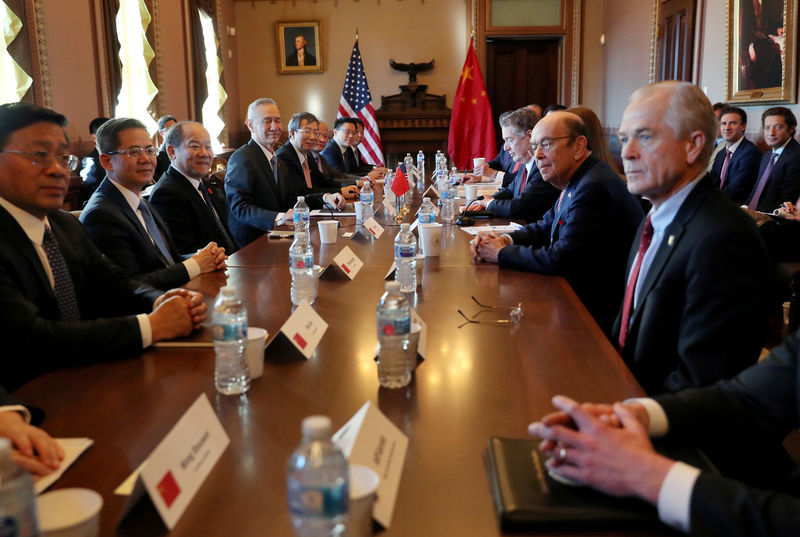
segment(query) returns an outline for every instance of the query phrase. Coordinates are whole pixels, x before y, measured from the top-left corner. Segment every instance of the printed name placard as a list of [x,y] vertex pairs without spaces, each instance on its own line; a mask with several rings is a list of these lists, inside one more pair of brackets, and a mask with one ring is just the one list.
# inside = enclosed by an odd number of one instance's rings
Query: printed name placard
[[299,305],[281,328],[279,334],[276,338],[282,336],[289,340],[296,349],[301,352],[306,359],[309,359],[318,345],[327,329],[328,325],[310,305],[304,302]]
[[[135,473],[133,489],[123,509],[121,518],[125,517],[146,492],[168,529],[173,529],[193,498],[229,443],[229,439],[212,408],[206,394],[201,394]],[[125,493],[122,486],[116,492]]]
[[385,208],[386,211],[389,216],[394,216],[396,212],[393,202],[388,199],[385,198],[382,203]]
[[348,459],[350,463],[366,466],[377,472],[380,477],[380,483],[377,490],[377,499],[373,506],[373,518],[385,528],[390,526],[408,445],[408,438],[372,403],[368,400],[347,423],[333,435],[333,441]]
[[363,262],[358,258],[348,246],[346,246],[333,258],[333,266],[337,267],[348,276],[350,280],[354,279],[363,266]]
[[437,188],[432,184],[424,191],[423,196],[429,192],[430,190],[437,198],[441,197],[441,195]]
[[363,223],[364,228],[368,230],[371,235],[377,239],[384,233],[384,229],[372,216]]

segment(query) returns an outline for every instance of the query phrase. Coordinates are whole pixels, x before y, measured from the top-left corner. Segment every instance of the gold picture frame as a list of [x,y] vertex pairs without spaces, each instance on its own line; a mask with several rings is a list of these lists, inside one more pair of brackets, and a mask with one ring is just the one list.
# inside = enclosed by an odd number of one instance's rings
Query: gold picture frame
[[796,97],[796,74],[797,0],[763,0],[758,14],[752,0],[728,0],[726,41],[727,61],[727,101],[733,103],[792,103]]
[[303,21],[301,22],[277,22],[276,26],[279,73],[286,74],[318,73],[323,72],[323,63],[322,44],[320,36],[320,21]]

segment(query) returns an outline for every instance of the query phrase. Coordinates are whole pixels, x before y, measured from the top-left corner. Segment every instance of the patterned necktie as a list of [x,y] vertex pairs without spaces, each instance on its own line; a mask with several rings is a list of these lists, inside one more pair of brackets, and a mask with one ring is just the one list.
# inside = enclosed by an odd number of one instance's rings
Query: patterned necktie
[[321,174],[324,174],[324,172],[321,161],[321,157],[317,154],[315,153],[311,153],[316,163],[318,169]]
[[352,148],[348,147],[345,151],[345,171],[348,173],[353,173],[357,169],[357,165],[354,152]]
[[308,158],[306,158],[303,162],[302,166],[305,179],[306,185],[309,189],[313,188],[311,180],[310,171],[308,164]]
[[623,305],[621,326],[618,341],[618,347],[621,354],[623,351],[630,321],[630,315],[632,311],[634,295],[642,264],[643,258],[650,246],[654,232],[650,216],[648,214],[642,232],[638,251],[634,266],[627,284]]
[[273,156],[270,160],[270,165],[272,169],[273,176],[276,186],[278,183],[278,160],[277,158],[274,154]]
[[726,176],[727,170],[732,156],[732,152],[728,149],[726,149],[726,157],[721,171],[720,178],[720,186],[719,184],[720,189],[723,187]]
[[765,187],[765,186],[778,155],[774,151],[761,177],[754,193],[748,206],[748,209],[753,210],[757,210],[758,203]]
[[176,264],[170,253],[164,241],[161,233],[156,224],[150,209],[146,202],[142,199],[139,204],[138,208],[141,213],[144,220],[147,232],[155,245],[163,256],[167,267]]
[[46,226],[42,243],[54,280],[54,284],[53,288],[58,308],[63,321],[76,321],[80,320],[80,314],[73,283],[59,245],[50,229]]
[[198,189],[203,197],[205,203],[212,215],[213,219],[222,238],[222,243],[219,245],[225,248],[226,253],[230,254],[236,250],[232,239],[231,238],[213,205],[210,195],[206,186],[201,179]]

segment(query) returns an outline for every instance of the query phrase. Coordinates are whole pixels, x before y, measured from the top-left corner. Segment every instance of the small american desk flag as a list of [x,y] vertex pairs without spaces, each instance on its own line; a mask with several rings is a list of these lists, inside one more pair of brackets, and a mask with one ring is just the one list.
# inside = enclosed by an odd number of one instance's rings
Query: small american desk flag
[[350,117],[362,119],[364,126],[364,138],[359,148],[364,160],[374,165],[384,165],[383,154],[379,131],[375,116],[374,108],[371,103],[371,96],[364,71],[357,38],[356,40],[351,55],[340,100],[337,117]]

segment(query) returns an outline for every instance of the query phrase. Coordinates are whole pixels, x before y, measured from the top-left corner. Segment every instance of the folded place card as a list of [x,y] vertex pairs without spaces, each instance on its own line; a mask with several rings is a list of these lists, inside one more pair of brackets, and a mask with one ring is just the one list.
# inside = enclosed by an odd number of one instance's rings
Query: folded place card
[[310,359],[327,329],[328,325],[308,303],[302,302],[283,325],[278,333],[267,345],[267,353],[272,349],[281,349],[285,346],[278,342],[291,342],[289,348],[293,348],[300,352],[305,359]]
[[58,469],[51,473],[45,476],[38,476],[34,478],[36,494],[40,494],[61,477],[66,470],[78,459],[83,452],[93,445],[94,441],[89,438],[57,438],[56,441],[64,452],[64,457]]
[[208,475],[229,443],[229,439],[211,406],[206,394],[201,394],[135,473],[133,488],[122,512],[122,520],[146,492],[168,529],[173,529]]
[[396,214],[396,210],[394,206],[393,202],[388,199],[384,199],[382,203],[386,211],[386,212],[389,216],[393,216]]
[[384,229],[372,216],[363,223],[364,228],[367,229],[372,236],[377,239],[384,233]]
[[367,401],[349,421],[333,435],[333,441],[348,459],[349,463],[367,466],[379,474],[380,482],[377,491],[377,498],[373,507],[373,518],[386,529],[390,525],[396,500],[408,445],[408,439],[372,402]]
[[429,191],[433,193],[437,198],[441,197],[440,193],[436,187],[432,184],[424,191],[423,196],[429,192]]

